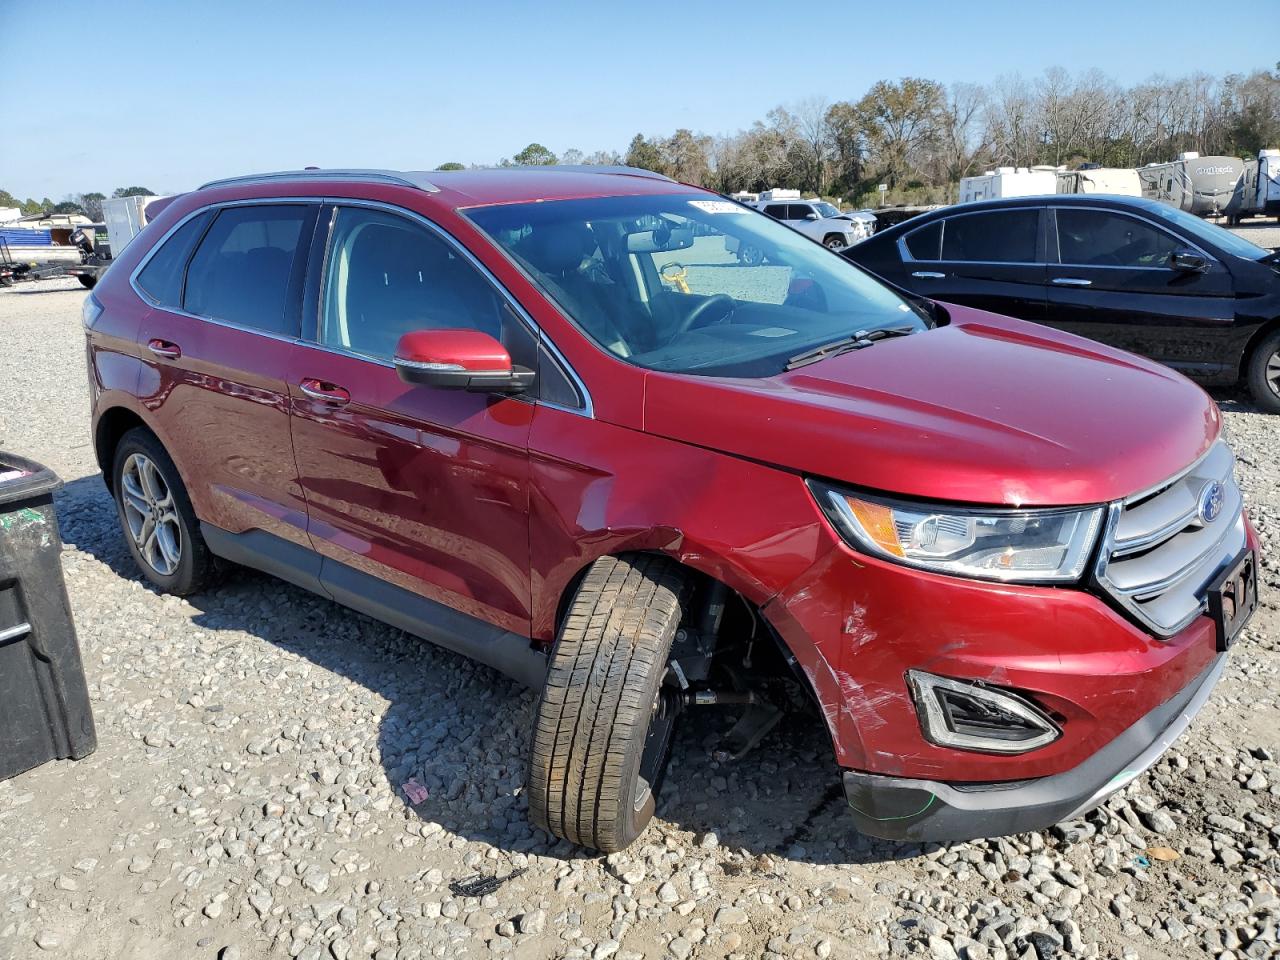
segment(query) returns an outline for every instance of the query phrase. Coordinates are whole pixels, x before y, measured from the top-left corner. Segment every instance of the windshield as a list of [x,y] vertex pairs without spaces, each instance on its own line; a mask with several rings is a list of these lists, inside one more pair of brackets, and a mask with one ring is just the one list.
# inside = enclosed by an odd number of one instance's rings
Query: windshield
[[841,214],[838,208],[829,203],[823,202],[816,202],[812,204],[822,218],[828,218],[839,217]]
[[1211,244],[1232,255],[1256,261],[1270,255],[1269,251],[1225,229],[1175,207],[1164,204],[1154,204],[1147,208],[1148,212],[1177,225],[1195,237]]
[[532,276],[586,334],[611,353],[638,366],[665,371],[719,376],[758,377],[781,373],[790,357],[855,334],[888,328],[925,329],[929,324],[916,307],[836,254],[770,218],[731,202],[703,194],[566,200],[472,208],[464,213]]

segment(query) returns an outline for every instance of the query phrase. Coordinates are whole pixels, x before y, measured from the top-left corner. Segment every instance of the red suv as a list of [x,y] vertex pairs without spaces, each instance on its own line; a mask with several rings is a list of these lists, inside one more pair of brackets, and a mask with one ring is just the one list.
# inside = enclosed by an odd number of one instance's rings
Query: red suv
[[[1087,810],[1140,774],[1186,726],[1223,670],[1225,650],[1256,604],[1256,549],[1214,403],[1178,373],[1083,339],[969,308],[933,303],[889,287],[785,225],[707,191],[633,169],[545,168],[437,173],[317,170],[223,180],[174,199],[114,263],[85,305],[95,447],[137,564],[158,588],[181,595],[201,589],[223,560],[254,566],[492,666],[542,690],[529,750],[528,801],[536,825],[579,844],[612,852],[636,839],[653,812],[674,724],[685,709],[728,703],[743,711],[723,750],[738,755],[761,740],[800,688],[827,727],[857,827],[878,837],[955,840],[1040,828]],[[731,252],[746,243],[763,252],[748,265]]]

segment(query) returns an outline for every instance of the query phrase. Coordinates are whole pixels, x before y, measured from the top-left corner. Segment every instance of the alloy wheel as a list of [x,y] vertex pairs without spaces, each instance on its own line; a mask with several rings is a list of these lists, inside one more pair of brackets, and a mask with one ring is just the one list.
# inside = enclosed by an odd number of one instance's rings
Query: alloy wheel
[[1280,396],[1280,349],[1271,354],[1267,361],[1265,371],[1265,377],[1268,385],[1273,392]]
[[680,694],[678,690],[664,683],[659,687],[652,704],[649,723],[633,800],[633,807],[637,812],[654,803],[660,787],[672,741],[676,719],[680,712]]
[[121,499],[127,528],[141,556],[152,569],[162,576],[171,576],[176,572],[182,556],[182,534],[180,522],[171,488],[154,461],[140,453],[133,453],[125,462],[120,479]]

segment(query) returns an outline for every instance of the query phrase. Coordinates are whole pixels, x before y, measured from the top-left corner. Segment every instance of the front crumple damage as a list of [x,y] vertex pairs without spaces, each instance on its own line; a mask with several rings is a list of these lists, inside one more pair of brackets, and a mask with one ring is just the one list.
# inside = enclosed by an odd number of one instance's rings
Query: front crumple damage
[[[866,557],[837,545],[761,610],[795,656],[821,710],[840,766],[882,775],[956,782],[996,782],[1048,776],[1077,766],[1149,711],[1168,700],[1200,674],[1216,653],[1212,623],[1204,616],[1169,641],[1156,641],[1085,590],[1004,585],[927,573]],[[910,669],[1012,689],[1030,697],[1064,729],[1059,740],[1023,755],[998,755],[937,746],[924,737],[905,676]]]

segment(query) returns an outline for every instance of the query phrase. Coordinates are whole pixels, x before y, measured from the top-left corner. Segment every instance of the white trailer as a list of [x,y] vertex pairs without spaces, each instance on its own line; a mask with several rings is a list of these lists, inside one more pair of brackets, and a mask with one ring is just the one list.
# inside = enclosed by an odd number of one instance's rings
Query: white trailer
[[1166,203],[1202,217],[1219,215],[1227,212],[1240,185],[1245,167],[1244,162],[1239,157],[1217,156],[1202,157],[1196,152],[1181,153],[1176,161],[1151,164],[1138,169],[1144,197]]
[[165,198],[151,195],[104,199],[102,203],[103,217],[107,229],[112,257],[116,259],[133,238],[148,222],[146,210],[152,202]]
[[1101,194],[1142,197],[1141,181],[1136,170],[1132,169],[1096,167],[1098,168],[1064,171],[1057,173],[1057,192],[1061,194]]
[[960,183],[959,203],[1006,197],[1034,196],[1057,193],[1058,168],[1051,166],[1034,166],[1029,168],[1023,167],[999,167],[982,175],[963,178]]
[[1235,199],[1227,211],[1230,223],[1238,223],[1240,219],[1253,216],[1276,216],[1280,222],[1280,149],[1264,149],[1259,151],[1258,156],[1245,162],[1244,173]]
[[83,286],[92,290],[102,273],[149,221],[148,209],[151,204],[165,198],[151,195],[110,198],[102,200],[104,225],[98,225],[99,231],[105,227],[106,243],[101,243],[101,233],[95,232],[98,239],[86,252],[82,252],[81,263],[66,270],[65,274],[76,276]]

